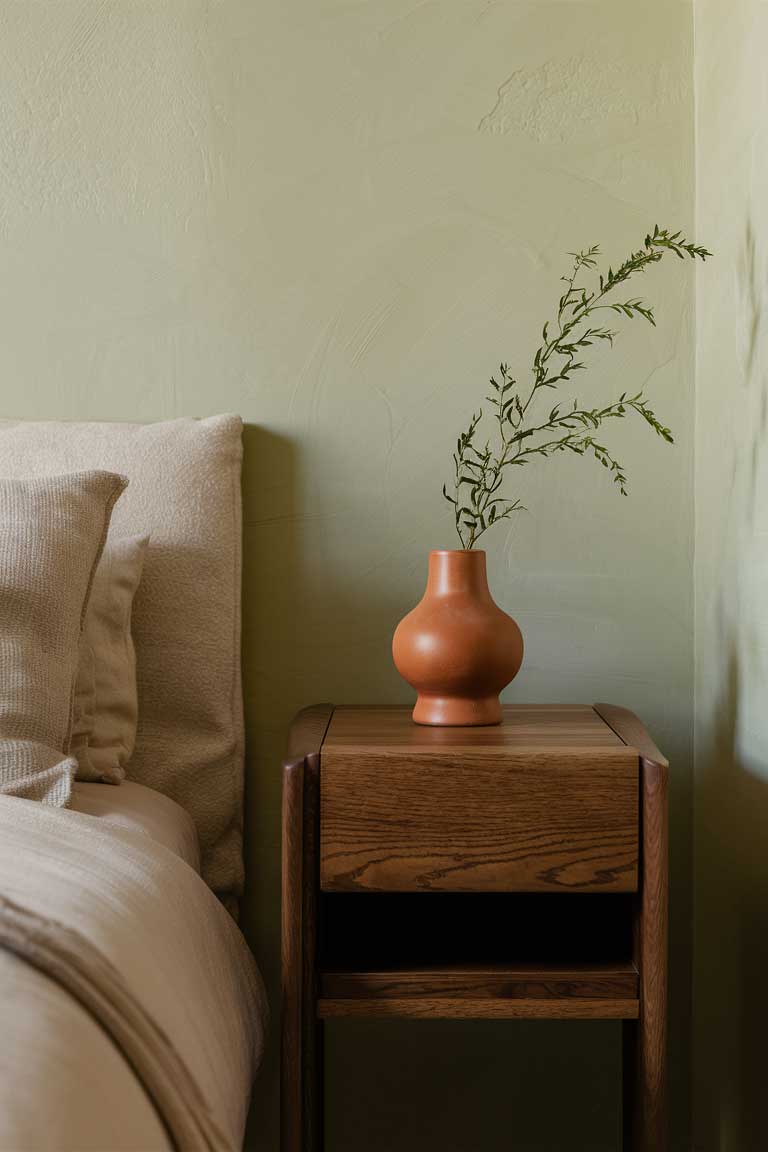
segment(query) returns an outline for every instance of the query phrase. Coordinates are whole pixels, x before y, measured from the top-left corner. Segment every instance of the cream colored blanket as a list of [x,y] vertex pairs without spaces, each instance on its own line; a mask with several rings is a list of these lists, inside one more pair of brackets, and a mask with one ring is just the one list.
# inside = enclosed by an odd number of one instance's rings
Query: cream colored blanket
[[102,823],[97,817],[0,796],[0,1149],[14,1152],[177,1149],[186,1152],[240,1148],[252,1082],[262,1051],[266,1011],[261,982],[250,954],[232,920],[195,871],[172,852],[146,835]]

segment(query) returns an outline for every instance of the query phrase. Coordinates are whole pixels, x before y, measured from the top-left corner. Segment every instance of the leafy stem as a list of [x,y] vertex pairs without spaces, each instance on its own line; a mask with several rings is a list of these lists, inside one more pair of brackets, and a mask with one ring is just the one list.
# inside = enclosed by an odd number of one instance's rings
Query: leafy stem
[[[679,231],[674,233],[655,227],[638,250],[631,253],[619,266],[602,273],[597,270],[598,245],[572,254],[573,264],[569,273],[561,278],[565,286],[559,298],[555,319],[546,322],[531,367],[532,381],[522,397],[506,363],[499,365],[499,376],[490,378],[491,393],[488,397],[496,428],[495,443],[478,444],[478,430],[483,418],[482,410],[473,414],[467,429],[457,439],[451,490],[444,484],[443,495],[453,508],[457,533],[463,549],[471,549],[492,525],[524,509],[519,500],[506,497],[501,490],[507,469],[561,452],[588,455],[608,469],[621,494],[627,495],[627,479],[624,469],[594,434],[609,420],[638,414],[664,441],[673,442],[672,432],[660,422],[640,391],[631,397],[624,393],[606,408],[583,408],[576,399],[556,403],[546,419],[535,421],[533,411],[543,391],[571,385],[574,374],[587,368],[581,357],[590,346],[605,342],[611,347],[619,332],[600,323],[594,314],[608,310],[628,321],[639,317],[654,326],[656,322],[653,309],[638,297],[615,298],[616,289],[672,251],[679,259],[706,259],[712,253],[686,240]],[[597,277],[591,288],[580,282],[584,273]]]

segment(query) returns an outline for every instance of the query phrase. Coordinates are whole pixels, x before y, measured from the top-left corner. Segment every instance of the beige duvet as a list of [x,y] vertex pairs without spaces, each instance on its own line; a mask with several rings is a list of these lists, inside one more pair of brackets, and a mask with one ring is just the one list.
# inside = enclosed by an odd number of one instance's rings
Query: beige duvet
[[192,866],[150,836],[91,816],[9,797],[0,797],[0,1151],[5,1152],[183,1149],[233,1149],[241,1146],[250,1089],[263,1046],[265,1011],[261,981],[239,931]]

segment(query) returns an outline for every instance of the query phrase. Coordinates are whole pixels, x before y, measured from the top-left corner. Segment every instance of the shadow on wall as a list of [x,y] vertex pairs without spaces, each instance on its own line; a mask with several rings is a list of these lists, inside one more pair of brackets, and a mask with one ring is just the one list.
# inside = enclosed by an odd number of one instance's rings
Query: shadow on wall
[[[326,699],[337,702],[409,701],[411,693],[398,677],[390,660],[391,635],[398,620],[414,600],[414,573],[360,567],[350,575],[350,555],[339,556],[327,538],[336,508],[317,485],[334,485],[334,460],[323,458],[317,443],[302,444],[301,456],[292,441],[258,427],[245,426],[243,660],[247,742],[246,835],[247,886],[243,925],[266,979],[273,1013],[266,1063],[256,1084],[246,1147],[277,1152],[279,1087],[280,768],[289,720],[300,707]],[[615,1152],[620,1121],[620,1025],[610,1022],[516,1022],[512,1024],[373,1021],[334,1024],[327,1032],[327,1108],[330,1147],[334,1152],[389,1151],[503,1152],[514,1132],[516,1147],[529,1152],[567,1146],[570,1152]],[[554,1082],[559,1106],[551,1107]]]
[[719,1098],[710,1099],[704,1147],[726,1151],[768,1147],[768,1096],[765,1089],[765,1037],[768,1026],[768,748],[768,376],[768,317],[765,310],[765,270],[761,268],[754,228],[748,224],[739,276],[744,312],[743,377],[735,398],[740,410],[740,432],[735,441],[733,486],[730,496],[717,605],[720,668],[714,670],[719,686],[711,726],[710,748],[698,800],[697,887],[701,985],[697,992],[697,1012],[706,1015],[699,1028],[704,1050],[696,1055],[710,1065],[709,1083],[720,1085]]

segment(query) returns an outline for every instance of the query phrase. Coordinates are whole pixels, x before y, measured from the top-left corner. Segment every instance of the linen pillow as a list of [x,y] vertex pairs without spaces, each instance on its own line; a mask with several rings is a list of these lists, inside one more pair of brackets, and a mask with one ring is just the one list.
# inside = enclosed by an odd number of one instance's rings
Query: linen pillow
[[200,837],[203,877],[234,914],[243,879],[242,822],[244,735],[240,653],[241,621],[241,491],[242,421],[231,415],[148,424],[0,421],[0,476],[23,476],[97,469],[125,474],[131,483],[115,509],[111,532],[120,536],[150,532],[151,540],[132,612],[132,631],[136,647],[139,712],[136,746],[130,763],[129,778],[167,794],[192,815]]
[[73,694],[80,635],[94,573],[106,539],[112,508],[127,482],[124,477],[105,472],[94,471],[58,476],[0,481],[0,792],[61,806],[67,805],[77,762],[67,755],[71,735]]
[[135,650],[131,632],[131,614],[133,599],[140,581],[149,535],[108,540],[95,574],[83,631],[75,689],[75,720],[71,748],[78,761],[77,779],[118,784],[125,778],[125,768],[135,746],[138,711]]

